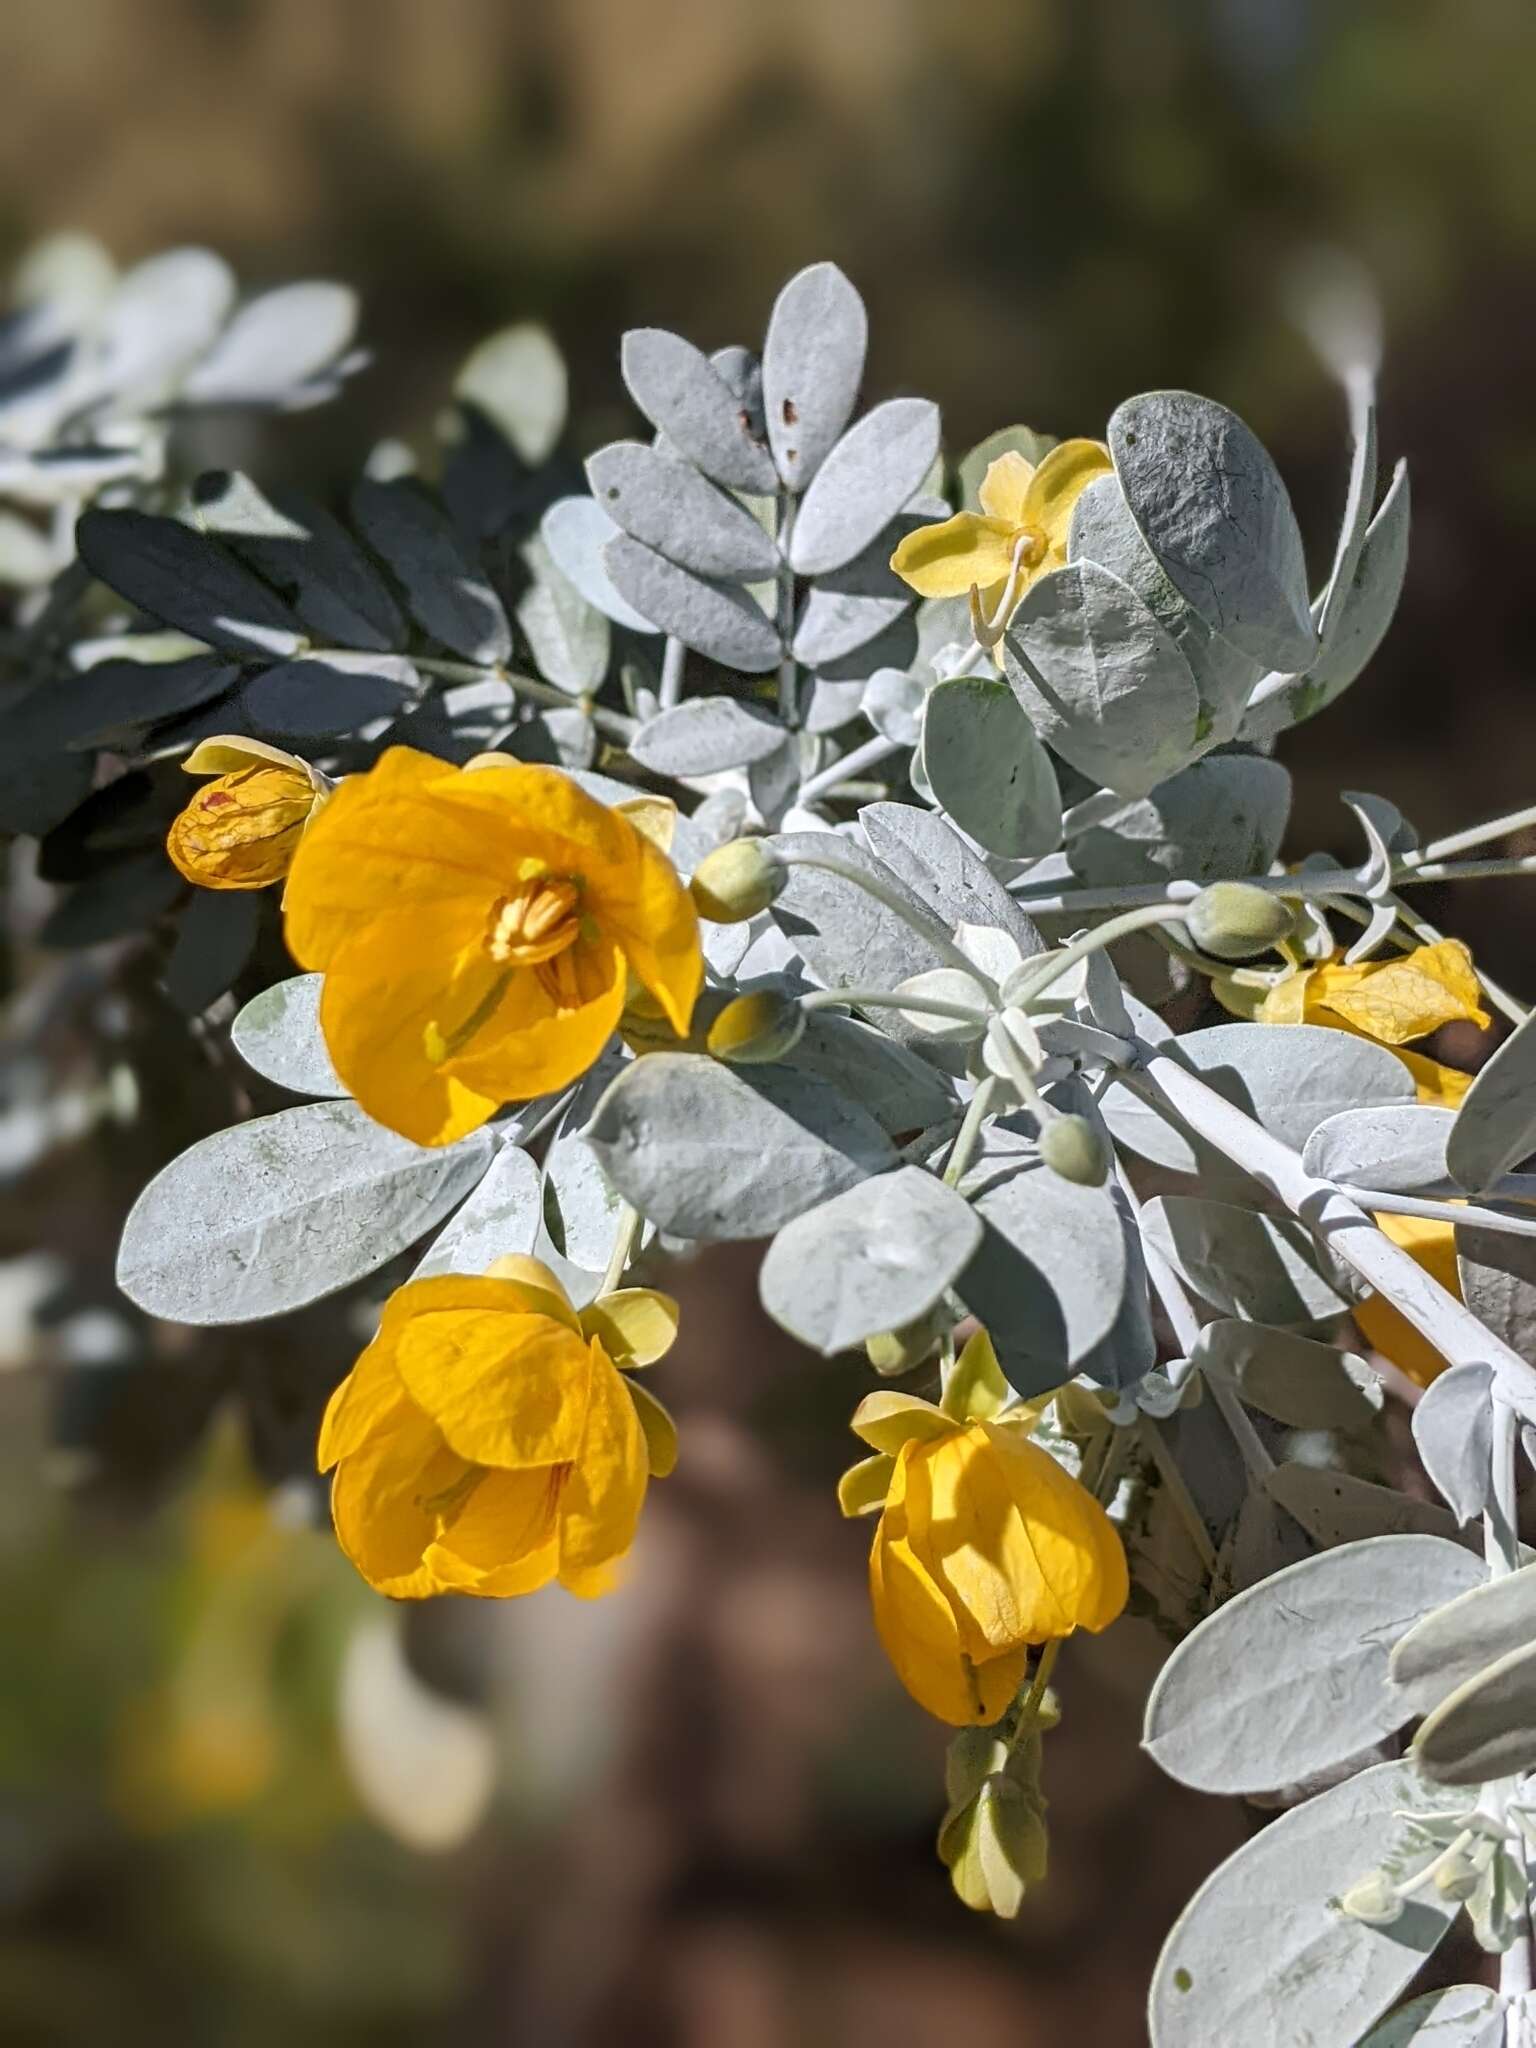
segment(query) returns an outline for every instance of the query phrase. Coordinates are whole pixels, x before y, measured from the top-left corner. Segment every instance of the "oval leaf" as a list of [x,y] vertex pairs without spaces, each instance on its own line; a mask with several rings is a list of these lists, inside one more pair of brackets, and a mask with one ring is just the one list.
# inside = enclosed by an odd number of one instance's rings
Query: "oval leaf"
[[621,369],[627,387],[644,416],[705,475],[728,487],[759,495],[771,495],[778,485],[772,457],[754,432],[751,418],[715,366],[692,343],[661,328],[626,331],[621,344]]
[[1433,1484],[1462,1524],[1483,1512],[1491,1497],[1493,1432],[1492,1395],[1494,1372],[1486,1363],[1468,1363],[1443,1371],[1430,1385],[1413,1411],[1412,1430],[1418,1453]]
[[1449,1176],[1446,1147],[1456,1114],[1447,1109],[1414,1103],[1345,1109],[1327,1118],[1307,1137],[1303,1153],[1303,1170],[1320,1178],[1385,1192],[1414,1193],[1442,1184]]
[[595,500],[587,496],[572,496],[558,500],[546,510],[540,525],[540,534],[553,565],[593,608],[627,629],[649,635],[657,632],[655,626],[619,593],[608,572],[603,551],[621,532]]
[[585,466],[595,502],[624,532],[696,574],[739,582],[771,579],[780,567],[777,546],[756,519],[737,501],[708,481],[689,463],[637,442],[617,442],[595,452]]
[[1410,1752],[1424,1774],[1436,1783],[1470,1787],[1527,1772],[1536,1753],[1536,1642],[1527,1642],[1510,1651],[1460,1685],[1426,1716],[1415,1736]]
[[1059,786],[1049,760],[1030,721],[1006,685],[990,677],[964,677],[938,683],[927,695],[923,726],[922,759],[934,797],[964,831],[991,852],[1007,858],[1032,858],[1051,852],[1060,844],[1062,819]]
[[1502,1577],[1490,1579],[1426,1615],[1395,1644],[1390,1658],[1390,1676],[1403,1691],[1408,1711],[1415,1716],[1424,1715],[1486,1667],[1536,1639],[1536,1565],[1528,1565]]
[[1142,1211],[1143,1234],[1160,1249],[1189,1287],[1226,1315],[1285,1328],[1303,1327],[1331,1318],[1349,1307],[1349,1301],[1318,1268],[1325,1257],[1303,1224],[1290,1217],[1276,1218],[1230,1204],[1180,1196],[1155,1197]]
[[797,574],[811,576],[840,567],[871,543],[920,488],[938,453],[940,426],[938,408],[928,400],[911,398],[887,401],[871,410],[842,437],[826,456],[800,504],[790,536],[789,561]]
[[824,262],[804,268],[782,288],[772,311],[763,350],[762,381],[766,429],[778,475],[791,491],[803,491],[838,439],[852,413],[862,377],[867,343],[867,317],[861,296],[837,265]]
[[777,666],[782,649],[777,629],[754,599],[737,587],[697,577],[627,535],[621,535],[603,551],[607,573],[622,597],[652,623],[656,630],[672,635],[725,666],[747,673],[763,673]]
[[324,976],[317,973],[296,976],[269,987],[240,1009],[230,1029],[234,1047],[253,1070],[295,1094],[316,1097],[346,1097],[350,1092],[336,1074],[319,1024],[319,1006]]
[[1499,1179],[1536,1151],[1536,1018],[1533,1014],[1504,1041],[1482,1067],[1461,1104],[1447,1144],[1447,1159],[1452,1176],[1471,1193],[1492,1188]]
[[1267,874],[1279,850],[1289,813],[1291,789],[1289,774],[1280,764],[1257,755],[1210,756],[1191,765],[1138,801],[1129,803],[1071,837],[1066,851],[1074,876],[1091,887],[1143,885],[1184,878],[1199,883]]
[[366,479],[354,487],[349,505],[364,539],[394,575],[417,622],[444,647],[470,661],[489,665],[508,661],[512,651],[511,628],[499,596],[464,553],[457,534],[442,507],[411,480],[382,482]]
[[644,725],[628,742],[628,753],[642,766],[663,775],[679,778],[708,775],[764,759],[783,743],[784,730],[767,711],[726,697],[692,698],[665,711]]
[[213,539],[172,518],[131,509],[110,511],[93,508],[82,515],[75,532],[80,557],[95,576],[148,614],[218,648],[283,658],[301,650],[304,638],[297,618],[280,598]]

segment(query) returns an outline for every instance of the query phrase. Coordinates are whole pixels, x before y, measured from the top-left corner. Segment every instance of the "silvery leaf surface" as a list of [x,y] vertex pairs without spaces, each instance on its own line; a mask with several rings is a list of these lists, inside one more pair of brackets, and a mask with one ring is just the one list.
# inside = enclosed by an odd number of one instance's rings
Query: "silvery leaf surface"
[[155,255],[124,273],[82,339],[70,379],[70,406],[89,409],[105,406],[123,411],[151,409],[171,398],[184,372],[213,345],[234,304],[237,284],[225,261],[208,250],[188,246]]
[[641,727],[627,745],[632,758],[655,773],[677,778],[704,776],[759,761],[783,744],[784,730],[767,710],[731,697],[692,697],[664,711]]
[[354,487],[350,501],[353,518],[364,539],[397,580],[412,616],[440,644],[469,661],[490,665],[507,662],[512,652],[511,628],[499,596],[462,550],[457,533],[441,506],[410,480],[379,482],[366,478]]
[[1255,755],[1213,754],[1194,763],[1140,799],[1126,804],[1068,840],[1067,854],[1075,877],[1089,887],[1116,887],[1187,879],[1198,883],[1266,874],[1279,850],[1290,809],[1291,779],[1281,764]]
[[1044,939],[1007,889],[998,881],[984,861],[946,821],[926,808],[894,802],[878,802],[861,808],[858,819],[872,853],[952,929],[961,924],[994,926],[1008,933],[1025,959],[1045,951]]
[[414,1280],[448,1272],[482,1276],[497,1259],[508,1254],[532,1253],[540,1222],[541,1178],[539,1167],[525,1150],[506,1143],[496,1151],[482,1179],[429,1246],[412,1276]]
[[876,539],[919,489],[939,450],[939,411],[930,401],[910,398],[885,401],[860,419],[828,452],[798,506],[789,542],[789,561],[798,575],[815,576],[845,565]]
[[1415,1896],[1392,1926],[1374,1927],[1342,1914],[1333,1901],[1400,1847],[1406,1832],[1402,1814],[1428,1810],[1436,1801],[1408,1764],[1395,1762],[1377,1765],[1280,1816],[1225,1861],[1197,1892],[1171,1931],[1155,1971],[1149,2013],[1153,2048],[1223,2048],[1353,2043],[1418,1971],[1446,1933],[1457,1909],[1430,1889]]
[[1391,1654],[1390,1671],[1393,1682],[1402,1689],[1407,1713],[1415,1718],[1426,1714],[1482,1670],[1536,1638],[1536,1565],[1527,1565],[1504,1576],[1491,1579],[1430,1612],[1398,1641]]
[[1424,1104],[1404,1104],[1344,1109],[1325,1119],[1307,1139],[1303,1153],[1303,1170],[1320,1178],[1387,1192],[1415,1193],[1438,1186],[1449,1178],[1446,1149],[1456,1112]]
[[1486,1226],[1456,1224],[1455,1238],[1462,1299],[1482,1324],[1525,1360],[1536,1358],[1536,1240]]
[[1231,1383],[1246,1403],[1288,1427],[1307,1430],[1360,1430],[1380,1414],[1383,1403],[1382,1380],[1359,1356],[1293,1333],[1239,1320],[1220,1319],[1204,1325],[1190,1355],[1202,1372]]
[[249,1001],[234,1018],[230,1034],[236,1050],[253,1070],[294,1094],[315,1097],[346,1097],[350,1092],[336,1074],[319,1023],[319,1005],[324,977],[320,973],[301,974],[271,985]]
[[1232,738],[1241,722],[1248,696],[1264,667],[1218,635],[1180,593],[1145,542],[1130,513],[1117,479],[1108,476],[1095,479],[1082,493],[1073,512],[1070,542],[1071,560],[1095,562],[1129,585],[1184,657],[1196,685],[1206,730],[1201,736],[1212,745]]
[[1493,1369],[1483,1362],[1452,1366],[1436,1377],[1413,1410],[1412,1427],[1415,1444],[1430,1479],[1463,1525],[1484,1511],[1492,1497],[1493,1416],[1492,1411]]
[[782,651],[777,628],[753,598],[735,585],[700,578],[622,533],[605,548],[603,559],[607,574],[623,599],[661,631],[730,668],[749,674],[763,673],[777,666]]
[[540,674],[549,682],[576,695],[599,688],[608,666],[612,633],[607,616],[587,602],[578,589],[565,578],[553,562],[542,539],[535,534],[519,551],[530,580],[516,601],[517,624],[529,646]]
[[899,746],[915,746],[920,742],[925,691],[922,684],[900,669],[882,667],[874,672],[864,685],[861,706],[865,716],[878,734]]
[[564,431],[568,407],[568,380],[564,358],[546,330],[534,323],[518,322],[486,338],[473,350],[456,377],[453,396],[487,418],[528,468],[536,468],[549,459]]
[[1319,646],[1311,615],[1301,535],[1284,485],[1267,451],[1237,415],[1215,402],[1183,391],[1153,392],[1124,402],[1110,418],[1108,438],[1121,488],[1136,524],[1168,577],[1214,630],[1253,659],[1273,669],[1299,671],[1311,665]]
[[1060,792],[1050,761],[1029,718],[1005,683],[993,678],[967,676],[937,683],[926,697],[922,737],[922,764],[935,799],[965,832],[993,854],[1016,860],[1052,852],[1061,842]]
[[749,583],[771,579],[780,567],[778,550],[769,534],[737,500],[708,481],[692,464],[637,442],[616,442],[589,456],[586,467],[594,501],[625,533],[699,576]]
[[754,427],[751,415],[714,363],[683,338],[662,329],[636,329],[625,333],[620,350],[623,379],[642,414],[706,476],[729,488],[764,496],[773,494],[778,484],[772,457]]
[[1180,1782],[1209,1793],[1248,1794],[1271,1791],[1334,1768],[1400,1727],[1409,1716],[1408,1702],[1387,1675],[1389,1654],[1395,1641],[1431,1610],[1482,1583],[1486,1571],[1467,1549],[1431,1535],[1384,1535],[1310,1556],[1228,1600],[1181,1642],[1158,1676],[1148,1700],[1143,1741],[1156,1762]]
[[792,1335],[829,1357],[881,1332],[913,1322],[934,1307],[977,1250],[984,1230],[980,1218],[960,1195],[920,1168],[908,1165],[840,1194],[786,1224],[775,1237],[761,1267],[759,1288],[764,1307]]
[[1361,2040],[1358,2048],[1505,2048],[1505,2010],[1499,1994],[1482,1985],[1464,1984],[1424,1994],[1388,2015]]
[[1464,1681],[1434,1707],[1419,1726],[1410,1753],[1422,1772],[1437,1784],[1472,1787],[1529,1771],[1536,1756],[1536,1642],[1527,1641]]
[[552,563],[588,604],[615,623],[642,634],[655,634],[656,626],[621,595],[609,576],[603,552],[621,531],[592,497],[578,495],[559,499],[546,510],[540,523],[540,534]]
[[1191,762],[1203,738],[1200,700],[1192,673],[1178,646],[1128,583],[1093,561],[1083,561],[1046,575],[1032,585],[1016,609],[1003,642],[1008,681],[1036,731],[1060,755],[1093,780],[1128,798],[1143,797]]
[[1343,1313],[1350,1301],[1319,1267],[1328,1261],[1304,1226],[1291,1218],[1276,1218],[1230,1204],[1183,1196],[1160,1196],[1145,1205],[1141,1227],[1195,1294],[1226,1315],[1288,1329],[1305,1329]]
[[783,1067],[736,1069],[695,1055],[658,1053],[636,1061],[609,1087],[584,1135],[614,1187],[662,1230],[704,1240],[768,1236],[805,1210],[897,1163],[892,1143],[868,1114],[825,1082]]
[[810,1016],[805,1034],[783,1064],[828,1083],[862,1107],[893,1138],[905,1137],[959,1112],[952,1084],[931,1064],[891,1038],[855,1018],[822,1011]]
[[1536,1017],[1530,1017],[1505,1040],[1482,1067],[1456,1113],[1456,1121],[1447,1142],[1447,1161],[1453,1177],[1472,1193],[1491,1187],[1536,1150]]
[[236,311],[226,327],[180,385],[179,401],[197,405],[272,405],[282,403],[339,359],[351,345],[358,319],[357,296],[348,286],[328,281],[306,281],[282,286],[249,300]]
[[770,317],[762,358],[762,395],[768,440],[779,476],[791,491],[803,492],[841,435],[854,409],[863,373],[867,341],[867,315],[860,295],[838,266],[824,261],[801,270],[781,290]]
[[130,1299],[151,1314],[194,1324],[237,1323],[277,1315],[328,1295],[375,1270],[432,1228],[478,1182],[489,1160],[493,1140],[483,1130],[442,1149],[417,1147],[372,1121],[351,1101],[313,1102],[227,1129],[200,1141],[159,1173],[141,1193],[125,1224],[118,1260],[118,1282]]
[[129,508],[111,511],[94,508],[83,513],[75,534],[81,559],[94,575],[149,615],[218,648],[241,654],[283,658],[301,650],[304,638],[298,618],[282,600],[216,541],[174,519]]
[[1459,1529],[1451,1513],[1441,1506],[1359,1478],[1347,1472],[1285,1461],[1264,1479],[1264,1491],[1291,1515],[1320,1546],[1326,1547],[1383,1534],[1424,1533],[1454,1540]]

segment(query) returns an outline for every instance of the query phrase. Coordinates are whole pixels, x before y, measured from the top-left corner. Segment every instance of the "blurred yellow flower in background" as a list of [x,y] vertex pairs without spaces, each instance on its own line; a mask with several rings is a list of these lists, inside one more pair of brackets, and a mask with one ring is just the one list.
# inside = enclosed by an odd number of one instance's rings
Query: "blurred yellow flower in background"
[[199,790],[171,824],[166,843],[169,858],[185,879],[201,887],[220,890],[258,890],[281,880],[287,874],[304,833],[329,792],[329,782],[300,758],[239,735],[205,739],[182,763],[185,772],[216,777]]
[[483,1123],[501,1104],[561,1088],[590,1068],[618,1025],[631,975],[655,996],[676,1032],[686,1033],[703,974],[696,912],[673,866],[635,821],[593,799],[562,771],[490,755],[462,769],[408,748],[395,748],[369,772],[343,782],[303,842],[285,897],[287,943],[301,965],[324,972],[321,1025],[337,1072],[370,1116],[421,1144],[447,1144]]
[[374,1589],[396,1598],[420,1598],[448,1590],[500,1598],[528,1592],[555,1581],[586,1598],[606,1591],[632,1542],[650,1475],[664,1476],[675,1464],[675,1431],[665,1409],[617,1368],[651,1364],[669,1348],[677,1328],[677,1309],[667,1296],[633,1288],[605,1296],[578,1316],[552,1271],[532,1258],[510,1257],[482,1277],[445,1275],[408,1282],[388,1300],[378,1334],[332,1396],[321,1430],[319,1469],[335,1469],[331,1509],[341,1547]]
[[1066,564],[1072,516],[1078,498],[1089,483],[1113,470],[1108,448],[1092,440],[1076,439],[1057,444],[1036,467],[1015,450],[1003,454],[990,464],[979,490],[982,513],[960,512],[941,523],[919,528],[905,536],[891,556],[891,568],[925,599],[964,596],[975,586],[989,615],[994,610],[1017,563],[1016,597],[1041,576]]
[[893,1391],[874,1392],[860,1404],[851,1427],[877,1453],[846,1474],[839,1495],[845,1514],[881,1511],[870,1558],[871,1599],[880,1640],[905,1687],[928,1712],[953,1725],[991,1724],[1007,1709],[1025,1677],[1029,1646],[1063,1637],[1082,1627],[1097,1633],[1120,1615],[1128,1596],[1127,1567],[1121,1541],[1100,1503],[1029,1436],[1037,1408],[1004,1409],[1008,1391],[984,1332],[961,1353],[942,1407]]

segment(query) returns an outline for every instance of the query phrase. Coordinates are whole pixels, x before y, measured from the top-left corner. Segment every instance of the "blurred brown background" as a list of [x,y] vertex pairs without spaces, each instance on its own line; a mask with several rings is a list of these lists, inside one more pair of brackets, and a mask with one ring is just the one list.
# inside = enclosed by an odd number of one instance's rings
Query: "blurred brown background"
[[[226,1071],[186,1058],[143,969],[107,1023],[61,1027],[53,1049],[88,1096],[136,1065],[145,1093],[137,1118],[92,1115],[88,1135],[0,1159],[0,2034],[8,2042],[481,2048],[752,2048],[1139,2043],[1145,1976],[1177,1906],[1249,1824],[1239,1812],[1177,1792],[1138,1758],[1134,1731],[1158,1645],[1135,1623],[1064,1658],[1064,1727],[1047,1748],[1054,1872],[1013,1928],[980,1923],[953,1902],[932,1853],[944,1742],[884,1669],[866,1612],[863,1530],[840,1524],[832,1497],[859,1375],[799,1358],[754,1314],[749,1261],[724,1256],[679,1275],[686,1331],[662,1387],[683,1425],[684,1466],[653,1494],[630,1587],[591,1609],[559,1597],[413,1615],[403,1669],[389,1621],[309,1526],[317,1496],[297,1479],[315,1408],[357,1342],[347,1308],[322,1307],[273,1332],[125,1334],[110,1293],[110,1254],[127,1201],[165,1157],[248,1106]],[[624,325],[665,323],[707,346],[757,339],[781,278],[807,260],[837,258],[871,304],[870,392],[914,389],[941,400],[954,450],[1017,418],[1059,433],[1096,433],[1120,396],[1171,382],[1237,405],[1280,457],[1322,573],[1344,484],[1341,406],[1279,310],[1285,266],[1314,243],[1344,246],[1371,266],[1388,308],[1383,453],[1412,459],[1417,517],[1407,597],[1381,659],[1343,704],[1281,746],[1299,781],[1293,851],[1350,848],[1338,787],[1390,794],[1427,835],[1531,799],[1535,712],[1526,671],[1536,434],[1528,370],[1536,295],[1536,17],[1526,0],[1164,0],[778,0],[7,0],[0,8],[0,257],[55,227],[91,230],[123,261],[189,239],[219,247],[249,284],[329,272],[360,286],[376,365],[335,407],[276,426],[240,457],[264,475],[343,480],[379,433],[424,430],[468,346],[512,317],[546,318],[569,355],[578,446],[633,429],[615,365]],[[1481,882],[1425,905],[1518,990],[1536,985],[1526,896]]]

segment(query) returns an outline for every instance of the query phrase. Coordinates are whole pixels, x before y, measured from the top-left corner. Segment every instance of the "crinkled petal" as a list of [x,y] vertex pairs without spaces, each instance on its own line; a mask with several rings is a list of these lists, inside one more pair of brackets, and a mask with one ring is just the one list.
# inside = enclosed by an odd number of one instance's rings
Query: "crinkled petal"
[[1460,941],[1448,940],[1415,949],[1406,955],[1349,966],[1332,962],[1315,969],[1308,992],[1307,1009],[1331,1012],[1353,1028],[1385,1045],[1397,1046],[1427,1035],[1450,1021],[1472,1021],[1485,1029],[1492,1020],[1480,1004],[1480,989],[1468,949]]
[[593,1377],[591,1350],[578,1333],[547,1315],[520,1310],[515,1283],[480,1281],[471,1285],[512,1296],[505,1306],[484,1306],[444,1288],[445,1299],[423,1299],[436,1282],[417,1282],[417,1302],[395,1338],[395,1366],[407,1391],[458,1454],[476,1464],[512,1470],[555,1465],[578,1457],[587,1427]]
[[973,584],[985,589],[1003,583],[1010,573],[1012,525],[1000,519],[962,512],[943,522],[917,529],[904,537],[891,556],[890,567],[924,598],[965,596]]
[[571,1576],[613,1563],[631,1548],[649,1477],[648,1453],[635,1404],[629,1388],[594,1339],[591,1346],[592,1364],[591,1394],[586,1434],[562,1496],[560,1508],[560,1579],[569,1586]]
[[1067,561],[1072,514],[1084,489],[1097,478],[1112,473],[1112,461],[1106,446],[1090,439],[1071,439],[1058,444],[1045,455],[1029,483],[1019,524],[1044,536],[1050,565],[1057,566]]
[[1003,522],[1011,529],[1017,529],[1024,522],[1024,510],[1029,488],[1035,474],[1035,467],[1018,451],[1007,451],[990,464],[979,487],[978,496],[983,514]]

